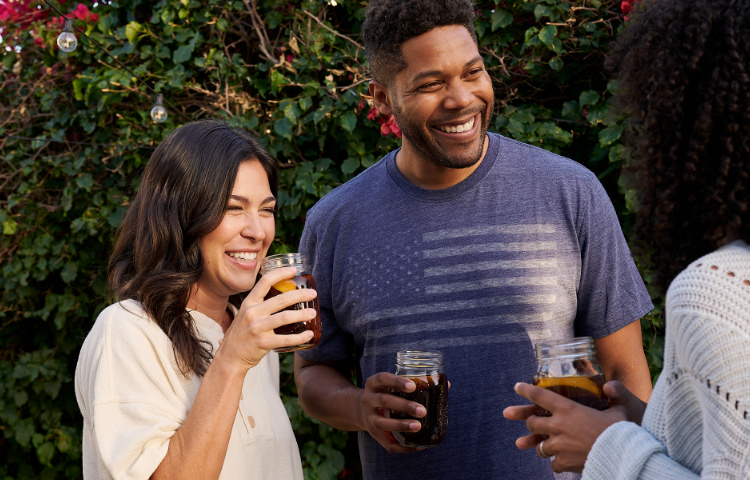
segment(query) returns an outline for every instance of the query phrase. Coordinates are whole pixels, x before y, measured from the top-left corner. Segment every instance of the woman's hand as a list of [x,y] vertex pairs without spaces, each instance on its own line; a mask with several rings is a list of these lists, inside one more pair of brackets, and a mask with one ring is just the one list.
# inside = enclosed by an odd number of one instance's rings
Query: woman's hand
[[518,394],[552,413],[551,417],[540,417],[535,414],[535,406],[531,405],[507,407],[503,412],[504,417],[511,420],[525,420],[527,427],[531,434],[517,439],[516,446],[520,449],[536,448],[537,454],[542,457],[552,457],[552,467],[555,472],[569,471],[581,473],[589,452],[595,441],[606,428],[617,422],[627,420],[625,407],[617,404],[604,411],[600,411],[584,406],[553,392],[525,383],[517,383],[514,389]]
[[270,271],[261,278],[245,299],[227,331],[215,359],[221,356],[234,364],[244,372],[258,364],[269,351],[276,348],[298,345],[309,341],[313,336],[312,330],[297,334],[280,335],[273,332],[275,328],[288,324],[313,320],[317,313],[313,308],[298,310],[283,310],[288,307],[299,303],[312,301],[318,294],[314,289],[300,289],[282,293],[268,300],[264,300],[271,287],[282,280],[293,278],[296,273],[294,266]]

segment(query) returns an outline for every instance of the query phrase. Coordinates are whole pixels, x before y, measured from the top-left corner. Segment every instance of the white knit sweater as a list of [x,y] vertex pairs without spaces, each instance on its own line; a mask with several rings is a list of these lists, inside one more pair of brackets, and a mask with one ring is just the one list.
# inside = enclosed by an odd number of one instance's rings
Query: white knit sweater
[[660,480],[719,479],[750,479],[750,246],[739,240],[697,260],[676,277],[668,290],[666,304],[666,338],[664,366],[644,416],[642,428],[630,422],[622,422],[612,425],[598,438],[588,457],[583,474],[583,480],[656,479]]

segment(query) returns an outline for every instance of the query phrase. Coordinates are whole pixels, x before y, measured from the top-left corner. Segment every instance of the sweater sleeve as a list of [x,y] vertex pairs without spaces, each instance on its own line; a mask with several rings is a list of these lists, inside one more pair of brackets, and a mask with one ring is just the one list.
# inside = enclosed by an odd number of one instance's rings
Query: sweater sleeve
[[619,480],[653,479],[666,480],[689,480],[701,478],[694,473],[668,457],[666,446],[656,439],[645,429],[631,422],[618,422],[610,427],[598,438],[589,454],[583,471],[582,480],[600,480],[604,479]]

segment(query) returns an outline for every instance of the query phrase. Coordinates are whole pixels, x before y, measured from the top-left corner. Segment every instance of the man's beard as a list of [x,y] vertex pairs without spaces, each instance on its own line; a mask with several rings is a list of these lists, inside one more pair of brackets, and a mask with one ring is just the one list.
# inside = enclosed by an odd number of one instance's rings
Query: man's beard
[[[480,117],[481,121],[479,140],[476,145],[468,145],[466,153],[459,156],[448,154],[436,139],[431,135],[430,128],[424,125],[419,125],[411,119],[409,115],[402,109],[400,105],[394,102],[393,107],[393,113],[399,128],[404,136],[424,158],[438,166],[455,169],[461,169],[471,167],[481,160],[493,105],[485,105],[485,109],[479,112],[474,109],[473,114],[481,113]],[[454,117],[465,117],[469,110],[462,112]]]

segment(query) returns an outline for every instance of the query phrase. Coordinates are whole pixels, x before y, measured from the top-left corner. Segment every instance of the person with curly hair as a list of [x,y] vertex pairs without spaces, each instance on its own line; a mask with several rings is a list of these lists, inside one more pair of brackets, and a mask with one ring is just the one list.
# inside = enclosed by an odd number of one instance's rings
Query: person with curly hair
[[101,312],[82,346],[75,374],[76,397],[83,416],[83,476],[88,479],[235,479],[239,478],[303,480],[302,466],[297,443],[279,393],[279,359],[273,349],[309,342],[312,332],[289,335],[274,334],[274,327],[315,318],[316,312],[312,308],[281,312],[285,307],[312,300],[315,290],[296,290],[263,300],[273,284],[296,275],[295,267],[271,271],[256,282],[261,262],[274,239],[278,168],[266,149],[250,134],[217,121],[197,121],[178,127],[155,149],[145,169],[139,188],[119,228],[108,271],[110,292],[119,300]]
[[[403,134],[401,147],[351,181],[329,193],[309,211],[299,249],[313,261],[324,326],[319,347],[295,355],[295,376],[301,406],[307,413],[337,428],[359,432],[360,455],[365,479],[464,478],[555,478],[548,459],[515,449],[512,442],[525,431],[523,425],[503,419],[501,407],[515,400],[514,383],[531,379],[536,369],[533,343],[585,335],[593,337],[604,372],[647,400],[652,390],[638,320],[653,307],[624,239],[612,204],[594,174],[570,159],[488,132],[495,97],[474,33],[475,5],[469,0],[372,0],[361,31],[373,77],[369,89],[378,111],[394,118]],[[392,373],[397,353],[406,350],[438,350],[444,354],[446,375],[451,383],[447,434],[438,446],[422,449],[400,445],[390,432],[418,432],[426,413],[423,406],[391,393],[414,392],[415,382]],[[351,382],[352,360],[357,374],[356,386]],[[558,478],[577,478],[576,474],[562,474]]]
[[518,384],[517,393],[554,413],[549,419],[534,416],[533,407],[508,407],[506,417],[525,421],[531,434],[518,439],[517,447],[556,457],[551,465],[556,470],[583,471],[583,479],[750,479],[750,245],[750,29],[750,3],[744,0],[644,0],[613,47],[607,66],[617,69],[618,104],[629,116],[627,174],[637,191],[635,238],[638,254],[653,270],[659,286],[670,284],[666,296],[666,330],[664,366],[647,406],[615,381],[604,386],[614,407],[602,413],[530,385]]

